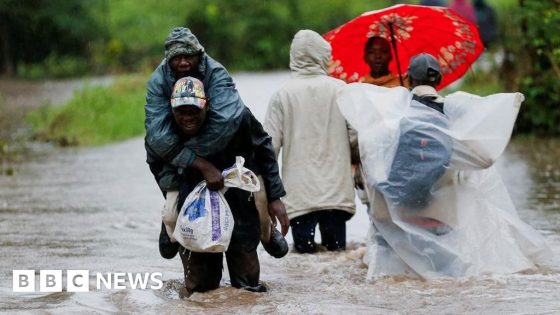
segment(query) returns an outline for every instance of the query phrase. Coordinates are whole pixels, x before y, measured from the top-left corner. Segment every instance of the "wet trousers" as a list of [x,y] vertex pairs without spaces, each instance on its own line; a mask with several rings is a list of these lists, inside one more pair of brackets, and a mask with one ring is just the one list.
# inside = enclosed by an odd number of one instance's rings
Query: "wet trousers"
[[317,245],[314,240],[315,238],[315,229],[318,224],[321,235],[321,244],[329,251],[345,250],[346,240],[346,221],[351,218],[351,214],[342,210],[320,210],[296,217],[290,220],[290,224],[295,248],[297,252],[304,253],[312,253],[317,251]]
[[[210,291],[218,288],[222,277],[223,261],[223,253],[206,253],[192,252],[181,247],[179,251],[184,270],[185,285],[188,293]],[[260,267],[257,253],[255,249],[248,251],[241,246],[231,243],[225,254],[231,282],[231,286],[237,288],[243,288],[248,290],[261,292],[259,283]]]

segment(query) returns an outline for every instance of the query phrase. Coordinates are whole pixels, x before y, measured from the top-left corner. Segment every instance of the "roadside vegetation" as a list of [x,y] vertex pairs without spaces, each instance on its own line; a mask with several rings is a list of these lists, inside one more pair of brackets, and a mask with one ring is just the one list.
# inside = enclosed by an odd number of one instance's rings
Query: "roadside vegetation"
[[27,120],[34,126],[36,140],[52,141],[62,146],[75,145],[99,145],[124,140],[140,135],[144,132],[144,118],[145,84],[148,74],[136,74],[121,77],[110,87],[88,87],[81,91],[77,92],[73,99],[63,106],[51,106],[43,107],[29,114]]
[[[29,118],[39,139],[52,141],[64,145],[97,145],[143,134],[143,107],[147,75],[161,60],[163,53],[162,41],[173,26],[184,25],[190,27],[211,55],[224,64],[231,71],[256,71],[272,69],[287,69],[289,46],[293,35],[298,29],[309,28],[323,33],[366,11],[382,8],[398,1],[338,0],[275,1],[187,0],[180,3],[171,0],[121,1],[97,0],[72,2],[61,0],[42,1],[20,0],[5,0],[0,6],[0,25],[13,23],[11,30],[17,29],[19,43],[12,45],[11,52],[24,51],[0,62],[0,70],[6,72],[10,69],[15,74],[24,78],[65,77],[114,73],[142,73],[123,77],[116,81],[114,86],[106,88],[88,88],[76,94],[75,99],[63,106],[44,108],[32,113]],[[526,97],[516,127],[517,133],[553,136],[560,136],[560,35],[553,31],[560,28],[560,1],[518,0],[487,0],[496,10],[500,25],[500,38],[485,54],[485,67],[474,67],[463,79],[460,86],[446,89],[444,95],[458,89],[480,95],[502,92],[521,91]],[[49,42],[57,42],[51,49],[34,48],[39,44],[44,46]],[[33,36],[39,29],[44,38],[37,42]],[[18,11],[4,19],[15,7]],[[0,37],[0,46],[5,45],[5,38]],[[56,40],[63,35],[66,40]],[[72,31],[64,33],[69,26]]]

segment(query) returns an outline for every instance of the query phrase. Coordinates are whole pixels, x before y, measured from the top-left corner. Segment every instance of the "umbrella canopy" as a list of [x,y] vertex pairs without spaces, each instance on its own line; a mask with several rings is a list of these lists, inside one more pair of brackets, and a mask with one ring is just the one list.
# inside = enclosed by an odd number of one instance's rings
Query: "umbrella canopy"
[[332,45],[332,59],[329,69],[330,75],[344,80],[349,83],[361,81],[370,70],[364,59],[364,47],[369,37],[376,36],[386,38],[392,45],[393,57],[388,69],[393,73],[405,74],[409,63],[410,58],[420,53],[429,53],[438,59],[443,77],[442,81],[437,88],[441,89],[461,77],[482,52],[484,48],[479,36],[476,25],[466,20],[447,8],[412,5],[398,5],[380,10],[367,12],[327,33],[323,36]]

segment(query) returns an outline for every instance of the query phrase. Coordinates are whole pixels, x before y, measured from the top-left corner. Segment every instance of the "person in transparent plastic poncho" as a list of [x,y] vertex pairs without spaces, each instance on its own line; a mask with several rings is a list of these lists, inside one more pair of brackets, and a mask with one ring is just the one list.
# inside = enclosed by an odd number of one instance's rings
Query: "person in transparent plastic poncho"
[[519,93],[503,93],[482,97],[462,92],[453,93],[445,98],[439,96],[434,87],[441,81],[441,72],[437,60],[429,54],[421,54],[412,58],[408,69],[411,91],[401,87],[387,88],[361,83],[350,84],[340,89],[337,101],[342,114],[357,131],[361,158],[366,180],[366,189],[372,208],[368,251],[364,259],[369,266],[368,277],[388,275],[408,275],[429,278],[444,276],[471,276],[486,273],[511,273],[546,265],[550,258],[550,251],[537,231],[521,221],[503,183],[493,164],[503,152],[510,138],[523,96]]

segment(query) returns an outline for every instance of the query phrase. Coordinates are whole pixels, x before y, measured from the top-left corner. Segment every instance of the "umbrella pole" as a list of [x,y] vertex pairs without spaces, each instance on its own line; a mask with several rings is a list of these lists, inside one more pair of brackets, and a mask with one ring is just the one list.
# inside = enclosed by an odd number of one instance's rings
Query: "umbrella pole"
[[397,47],[396,44],[396,40],[394,34],[393,23],[391,22],[389,22],[389,27],[391,38],[391,44],[394,51],[394,56],[396,61],[399,78],[401,86],[404,86],[404,84],[401,73],[401,69],[399,60],[398,55]]

